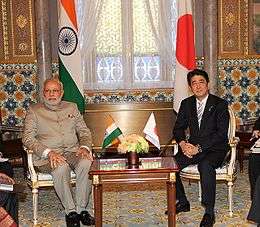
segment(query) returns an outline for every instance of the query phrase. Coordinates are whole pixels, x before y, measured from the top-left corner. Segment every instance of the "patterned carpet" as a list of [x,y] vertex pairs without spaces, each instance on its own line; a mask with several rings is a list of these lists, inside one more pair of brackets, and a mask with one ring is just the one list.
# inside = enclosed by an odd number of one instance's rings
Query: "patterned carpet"
[[[167,226],[167,216],[163,215],[166,209],[166,193],[165,186],[161,184],[152,184],[148,185],[131,185],[114,187],[108,187],[104,188],[103,222],[105,227],[110,227],[115,226],[119,227],[150,226]],[[250,204],[248,175],[246,169],[245,172],[239,174],[234,187],[234,215],[231,219],[228,214],[227,189],[225,184],[217,184],[216,213],[216,222],[215,226],[256,226],[247,222],[246,218]],[[63,209],[53,189],[49,188],[40,191],[39,196],[39,223],[38,227],[65,227],[64,214]],[[186,191],[191,204],[191,211],[186,213],[182,213],[177,216],[177,226],[198,226],[204,212],[198,200],[198,188],[196,183],[191,183],[185,182]],[[27,186],[25,192],[19,195],[19,211],[20,227],[32,226],[32,198],[30,189]],[[21,169],[15,169],[15,178],[19,183],[26,184],[23,180]],[[247,166],[247,162],[244,162],[245,166]]]

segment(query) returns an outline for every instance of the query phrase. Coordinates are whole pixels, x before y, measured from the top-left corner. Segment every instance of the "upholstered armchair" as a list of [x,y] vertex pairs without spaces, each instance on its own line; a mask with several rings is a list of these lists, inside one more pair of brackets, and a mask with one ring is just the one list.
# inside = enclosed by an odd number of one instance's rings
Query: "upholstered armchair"
[[[228,158],[224,165],[216,169],[216,178],[217,182],[224,182],[227,184],[228,192],[229,212],[229,214],[232,218],[233,214],[233,188],[234,182],[236,179],[237,173],[236,156],[237,150],[236,152],[236,147],[239,140],[239,139],[235,137],[236,124],[235,117],[235,116],[231,108],[229,108],[229,116],[230,114],[229,127],[228,134],[230,149],[229,153]],[[180,173],[180,177],[190,180],[196,180],[198,181],[199,189],[199,199],[201,202],[201,192],[200,177],[197,165],[190,165],[182,170]],[[175,143],[174,148],[175,155],[178,151],[178,147],[177,143]]]
[[[39,189],[41,188],[48,187],[52,187],[53,185],[53,181],[52,176],[51,174],[43,173],[39,172],[33,165],[33,160],[32,155],[33,157],[33,151],[23,148],[27,151],[28,169],[27,182],[30,187],[31,187],[33,200],[33,224],[37,226],[38,220],[38,197]],[[72,170],[71,175],[71,182],[73,185],[76,181],[76,176],[74,172]]]

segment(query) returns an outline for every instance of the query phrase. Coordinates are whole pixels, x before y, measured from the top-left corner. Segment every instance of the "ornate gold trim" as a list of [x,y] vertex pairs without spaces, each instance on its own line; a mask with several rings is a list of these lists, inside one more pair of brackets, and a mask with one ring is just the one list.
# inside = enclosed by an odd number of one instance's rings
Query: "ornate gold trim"
[[[234,13],[230,12],[229,13],[227,16],[225,16],[223,11],[225,0],[221,0],[220,3],[220,9],[219,7],[220,15],[220,55],[231,54],[231,55],[236,54],[240,55],[244,52],[241,49],[241,22],[241,4],[240,0],[237,0],[235,4],[235,2],[232,3],[232,5],[234,4],[238,6],[237,13],[237,18],[238,16],[237,23],[238,21],[238,26],[237,30],[238,34],[233,34],[237,36],[238,40],[238,47],[236,50],[230,51],[225,51],[225,46],[226,46],[224,42],[225,32],[223,24],[228,24],[229,21],[230,28],[234,23],[231,23],[230,18],[234,17]],[[226,9],[226,4],[225,7]],[[232,41],[231,39],[230,41]]]
[[171,172],[170,174],[169,181],[172,182],[176,182],[176,176],[175,172]]
[[245,9],[244,23],[245,21],[244,25],[245,27],[244,30],[245,28],[244,38],[245,54],[248,55],[249,55],[249,0],[244,0],[245,4],[244,11]]
[[[24,45],[30,46],[30,54],[16,54],[15,47],[15,37],[14,24],[13,20],[14,22],[13,7],[13,0],[10,0],[10,8],[11,22],[12,40],[12,51],[13,57],[32,57],[34,56],[33,49],[33,34],[32,17],[32,1],[30,0],[28,1],[29,13],[29,21],[30,27],[29,25],[30,36],[28,36],[28,37],[30,41],[30,45],[23,43],[22,47],[26,46]],[[21,43],[17,44],[19,49],[21,50],[23,50],[20,48],[19,47]],[[24,16],[25,19],[28,19],[23,15],[22,14],[19,16]]]
[[23,15],[21,14],[17,17],[16,22],[19,28],[20,26],[21,29],[25,27],[28,22],[27,21],[26,17]]
[[34,35],[33,31],[34,33],[33,26],[33,18],[32,9],[33,11],[32,6],[32,0],[30,0],[29,3],[29,9],[30,21],[29,19],[30,25],[30,31],[31,35],[30,33],[31,41],[31,56],[34,56]]
[[97,175],[93,175],[93,181],[92,179],[93,185],[98,185],[99,183],[99,176]]
[[7,60],[9,59],[9,51],[8,34],[8,26],[7,11],[7,7],[6,0],[2,0],[1,2],[2,8],[2,17],[3,33],[3,42],[4,46],[3,44],[4,52],[4,59]]

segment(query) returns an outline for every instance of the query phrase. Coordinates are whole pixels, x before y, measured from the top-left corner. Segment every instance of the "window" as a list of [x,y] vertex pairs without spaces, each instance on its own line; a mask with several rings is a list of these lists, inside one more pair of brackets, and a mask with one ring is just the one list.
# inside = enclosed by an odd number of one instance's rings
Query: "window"
[[177,12],[175,0],[99,0],[87,1],[92,3],[87,6],[84,0],[78,0],[78,15],[84,20],[80,25],[80,38],[83,62],[84,79],[85,89],[131,89],[150,88],[173,87],[174,52]]

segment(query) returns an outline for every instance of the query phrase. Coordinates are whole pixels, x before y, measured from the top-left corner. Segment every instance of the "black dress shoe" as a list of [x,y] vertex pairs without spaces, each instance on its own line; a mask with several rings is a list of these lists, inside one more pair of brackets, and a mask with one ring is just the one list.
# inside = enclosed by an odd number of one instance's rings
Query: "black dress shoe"
[[80,219],[83,225],[88,225],[86,226],[95,225],[95,221],[94,217],[91,216],[88,212],[89,211],[82,211],[80,214]]
[[[177,204],[176,202],[176,214],[180,213],[181,212],[186,212],[190,211],[190,204],[189,202],[183,203],[178,202]],[[168,215],[168,211],[166,211],[165,214]]]
[[67,227],[80,227],[80,223],[79,216],[77,213],[78,212],[73,211],[75,212],[71,212],[67,215],[65,217]]
[[215,221],[215,217],[216,216],[212,215],[205,213],[200,224],[200,227],[212,227],[214,225]]

